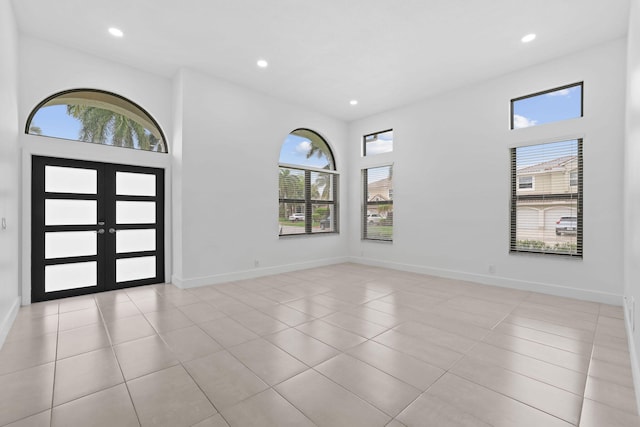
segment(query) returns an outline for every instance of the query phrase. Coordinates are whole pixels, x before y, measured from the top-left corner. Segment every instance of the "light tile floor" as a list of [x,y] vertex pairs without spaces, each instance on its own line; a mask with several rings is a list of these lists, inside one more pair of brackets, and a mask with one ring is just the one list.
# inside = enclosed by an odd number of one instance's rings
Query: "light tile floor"
[[155,285],[37,304],[22,308],[0,354],[0,426],[313,426],[534,426],[640,426],[637,415],[622,310],[618,307],[353,264],[338,265],[188,290],[168,285]]

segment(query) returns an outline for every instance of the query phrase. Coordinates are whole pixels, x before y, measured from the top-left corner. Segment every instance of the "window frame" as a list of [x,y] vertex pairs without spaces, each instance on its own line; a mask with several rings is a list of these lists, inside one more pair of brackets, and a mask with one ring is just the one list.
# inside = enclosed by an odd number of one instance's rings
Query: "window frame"
[[[510,156],[511,170],[510,185],[511,191],[510,204],[509,253],[526,253],[540,255],[548,255],[582,259],[583,255],[583,208],[584,188],[583,147],[584,141],[583,137],[578,137],[571,139],[555,139],[551,141],[542,142],[514,147],[510,147]],[[576,208],[576,215],[577,219],[576,230],[576,253],[549,251],[539,251],[517,248],[517,203],[518,199],[531,200],[544,199],[548,194],[518,196],[517,173],[517,159],[516,152],[517,148],[530,147],[552,143],[577,140],[577,164],[578,184],[575,192],[553,195],[557,199],[572,199],[574,195],[577,199]]]
[[[76,88],[62,91],[53,94],[45,98],[34,107],[27,118],[25,126],[25,134],[66,140],[80,142],[123,148],[133,149],[137,151],[167,154],[169,153],[169,145],[165,133],[152,115],[146,110],[138,104],[127,98],[119,94],[104,90],[92,88]],[[125,147],[98,142],[84,141],[78,138],[73,139],[65,138],[60,136],[44,135],[40,135],[30,132],[32,122],[38,112],[43,108],[47,107],[49,102],[58,98],[73,94],[87,92],[110,96],[130,105],[134,110],[127,110],[132,113],[137,108],[145,120],[148,120],[149,124],[153,126],[160,136],[159,140],[164,148],[164,151],[156,151],[130,147]],[[132,120],[142,126],[142,124],[128,117],[131,121]],[[113,110],[109,110],[117,114],[124,115]]]
[[[577,186],[579,182],[577,168],[576,170],[570,171],[569,174],[569,186],[572,187]],[[575,174],[575,178],[574,180],[574,176]]]
[[[391,211],[393,212],[394,199],[393,198],[393,178],[391,178],[391,186],[389,189],[389,200],[371,201],[368,200],[369,190],[368,175],[370,169],[375,169],[387,167],[392,171],[394,167],[393,163],[384,164],[375,166],[371,166],[361,169],[362,189],[363,189],[362,198],[361,227],[362,232],[361,235],[361,240],[393,243],[393,233],[391,239],[373,238],[368,236],[368,205],[391,205],[392,207]],[[394,227],[392,223],[390,227]]]
[[[331,149],[327,141],[319,134],[311,129],[303,128],[299,128],[290,132],[289,135],[294,134],[298,131],[308,132],[312,133],[323,142],[328,151],[329,166],[335,169],[326,169],[309,166],[279,162],[278,165],[278,170],[287,169],[300,171],[304,172],[304,198],[283,198],[279,196],[278,201],[279,207],[281,203],[300,204],[304,206],[305,224],[305,229],[304,233],[298,233],[282,234],[282,228],[279,224],[278,236],[286,238],[297,236],[339,234],[339,172],[337,171],[335,158]],[[312,188],[311,181],[311,177],[313,173],[326,174],[332,175],[331,186],[332,184],[332,200],[315,199],[311,195]],[[313,231],[313,205],[330,205],[334,208],[330,214],[332,230],[328,231]]]
[[367,154],[366,148],[367,144],[367,140],[366,142],[367,137],[370,137],[376,135],[383,134],[389,132],[393,132],[393,128],[389,128],[391,129],[388,129],[364,135],[362,139],[362,157],[369,157],[381,154],[388,154],[393,153],[393,147],[392,145],[392,150],[384,153]]
[[[514,118],[515,114],[514,107],[515,102],[530,98],[531,98],[566,89],[569,89],[575,87],[580,87],[580,115],[574,118],[579,118],[584,117],[584,80],[579,82],[573,83],[558,87],[515,98],[510,100],[510,129],[513,130],[525,129],[523,128],[514,128],[515,122]],[[559,121],[570,120],[568,119],[563,119],[555,121],[546,123],[543,124],[555,123]]]
[[[519,177],[517,179],[518,190],[523,191],[535,191],[535,176],[533,175],[529,175],[525,176]],[[524,178],[530,178],[531,180],[531,187],[522,187],[522,182],[520,181]]]

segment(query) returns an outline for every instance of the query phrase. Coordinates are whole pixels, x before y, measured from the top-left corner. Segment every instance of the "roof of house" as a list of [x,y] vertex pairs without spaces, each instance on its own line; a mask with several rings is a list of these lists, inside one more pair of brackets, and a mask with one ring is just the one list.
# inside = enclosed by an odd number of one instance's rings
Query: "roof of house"
[[541,172],[550,171],[565,167],[569,163],[577,159],[577,155],[568,155],[529,166],[527,166],[517,170],[518,174],[522,174],[537,173]]

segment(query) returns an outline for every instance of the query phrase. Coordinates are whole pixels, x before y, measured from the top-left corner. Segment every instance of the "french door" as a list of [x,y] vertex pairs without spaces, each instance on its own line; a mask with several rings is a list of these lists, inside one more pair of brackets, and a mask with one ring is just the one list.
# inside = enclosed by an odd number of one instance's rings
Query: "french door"
[[46,157],[32,156],[32,301],[34,302],[149,284],[164,282],[164,171],[160,169]]

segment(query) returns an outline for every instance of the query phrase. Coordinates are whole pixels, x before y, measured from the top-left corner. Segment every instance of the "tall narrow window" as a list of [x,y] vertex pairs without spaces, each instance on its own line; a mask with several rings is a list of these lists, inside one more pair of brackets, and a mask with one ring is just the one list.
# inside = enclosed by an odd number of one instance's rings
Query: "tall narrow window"
[[531,252],[577,256],[582,257],[583,229],[582,220],[583,216],[582,201],[583,188],[582,183],[583,172],[582,167],[582,139],[577,139],[515,148],[511,148],[511,218],[510,251],[515,252]]
[[375,133],[363,136],[363,156],[368,156],[385,153],[392,152],[393,150],[393,131],[392,129],[384,131]]
[[155,152],[167,152],[167,145],[163,134],[155,120],[143,109],[131,101],[113,93],[91,89],[78,89],[58,93],[42,101],[31,113],[27,121],[25,134],[45,136]]
[[363,215],[362,219],[363,239],[372,240],[393,241],[393,166],[386,166],[364,169],[362,174],[364,193]]
[[583,116],[583,83],[577,83],[518,98],[511,100],[511,129],[517,129],[539,125]]
[[293,235],[338,232],[337,203],[338,178],[332,153],[326,141],[319,134],[307,129],[297,129],[288,135],[281,149],[279,167],[279,235]]

